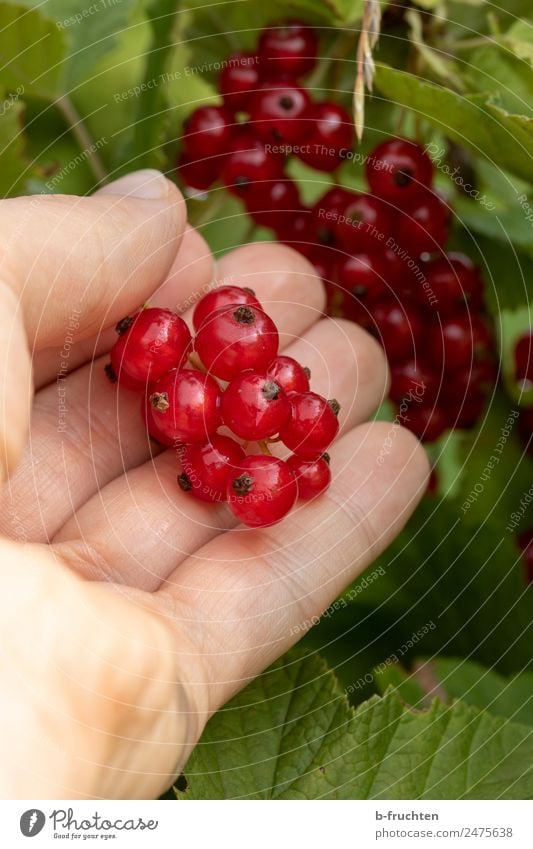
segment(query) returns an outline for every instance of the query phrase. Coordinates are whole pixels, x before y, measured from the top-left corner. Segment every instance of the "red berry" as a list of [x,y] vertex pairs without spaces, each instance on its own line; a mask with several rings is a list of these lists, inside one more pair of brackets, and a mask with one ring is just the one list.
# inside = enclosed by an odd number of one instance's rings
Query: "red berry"
[[242,52],[231,55],[219,76],[219,90],[224,99],[226,106],[234,112],[248,110],[251,98],[260,85],[260,68],[257,55]]
[[170,310],[158,308],[149,308],[140,311],[132,317],[124,318],[117,326],[118,338],[110,352],[112,368],[120,383],[127,388],[144,388],[149,381],[154,381],[171,369],[182,364],[191,348],[191,336],[187,326],[181,317]]
[[522,551],[522,558],[525,578],[527,583],[533,583],[533,529],[528,529],[519,535],[518,540],[519,545]]
[[340,106],[334,103],[324,102],[313,105],[310,109],[308,121],[311,127],[306,136],[305,143],[298,152],[299,158],[309,166],[318,170],[327,172],[335,170],[342,162],[352,147],[353,141],[353,124],[351,116]]
[[194,329],[197,331],[205,319],[211,316],[214,312],[223,307],[234,305],[248,305],[261,309],[261,305],[257,299],[253,290],[248,288],[231,285],[226,285],[214,289],[202,297],[200,301],[196,304],[193,315],[193,321]]
[[451,373],[443,372],[442,398],[448,405],[461,404],[465,401],[470,401],[480,396],[485,397],[490,390],[494,387],[497,377],[495,366],[491,360],[487,359],[479,362],[475,361],[468,367]]
[[414,207],[407,209],[405,213],[400,215],[396,228],[396,237],[398,244],[414,258],[424,253],[432,253],[443,247],[448,237],[449,211],[442,199],[438,195],[427,193],[424,199]]
[[279,341],[279,334],[273,321],[259,308],[248,306],[228,306],[218,310],[208,319],[203,322],[196,335],[195,348],[206,368],[216,376],[224,380],[230,380],[242,371],[247,369],[264,370],[277,353]]
[[529,383],[533,383],[533,333],[527,333],[522,336],[516,344],[514,353],[515,365],[515,376],[518,381],[523,381]]
[[283,443],[295,454],[305,459],[315,459],[325,452],[333,441],[339,431],[338,413],[340,408],[338,403],[335,399],[328,401],[318,394],[310,392],[292,394],[289,398],[291,405],[291,418],[287,424],[280,432],[280,437]]
[[228,154],[225,158],[221,170],[221,178],[223,183],[231,193],[245,200],[252,197],[258,184],[283,178],[283,160],[278,156],[267,152],[264,145],[257,139],[250,135],[243,135],[231,146]]
[[278,355],[270,364],[266,372],[266,376],[280,386],[285,393],[296,392],[307,392],[309,388],[310,370],[302,366],[296,360],[288,356],[282,355]]
[[391,299],[379,302],[371,307],[374,322],[377,326],[377,335],[384,347],[390,362],[399,362],[414,355],[423,332],[423,322],[417,307],[410,304],[400,304]]
[[163,446],[168,447],[178,447],[181,443],[176,443],[165,434],[158,426],[154,420],[153,415],[153,409],[147,396],[144,396],[141,400],[141,416],[146,428],[148,434],[151,439]]
[[263,85],[252,101],[250,112],[254,132],[266,142],[288,145],[296,145],[302,142],[310,128],[307,119],[310,106],[310,98],[306,91],[300,87],[289,82],[275,82]]
[[486,358],[490,350],[491,340],[490,332],[482,319],[478,316],[461,315],[444,320],[441,326],[435,323],[431,328],[428,336],[427,347],[428,355],[434,367],[438,369],[444,369],[448,372],[469,369],[475,359]]
[[289,179],[284,179],[255,185],[253,192],[246,199],[248,211],[255,222],[260,225],[273,228],[283,226],[283,219],[290,221],[301,207],[298,189],[296,183]]
[[295,455],[288,458],[287,465],[296,478],[299,499],[308,500],[315,498],[323,492],[329,487],[331,480],[331,473],[329,463],[329,455],[323,453],[322,457],[309,461]]
[[533,407],[521,410],[518,422],[518,428],[520,436],[527,453],[533,457]]
[[229,437],[215,434],[206,445],[185,445],[179,452],[182,471],[178,478],[178,482],[181,488],[200,500],[208,502],[218,502],[225,501],[227,497],[227,486],[230,479],[238,475],[242,463],[245,457],[245,453],[239,444]]
[[185,185],[199,191],[206,191],[214,183],[218,176],[218,167],[215,159],[196,159],[188,154],[182,153],[179,157],[176,163],[176,169],[179,177]]
[[430,158],[418,144],[404,139],[395,138],[386,141],[377,146],[367,159],[366,166],[366,175],[371,191],[378,196],[395,204],[401,205],[406,201],[414,200],[423,193],[425,189],[431,185],[433,173],[433,165]]
[[250,527],[265,527],[275,524],[285,517],[293,507],[297,497],[297,486],[295,478],[285,462],[274,457],[262,455],[248,455],[240,465],[238,476],[231,478],[227,487],[227,500],[232,511],[239,520]]
[[357,199],[358,195],[348,190],[338,187],[333,187],[320,198],[311,209],[311,215],[312,229],[315,239],[319,244],[332,247],[339,244],[338,231],[338,221],[340,216],[351,201]]
[[217,383],[212,377],[194,369],[182,369],[169,371],[153,385],[149,399],[153,409],[153,420],[158,428],[171,442],[204,443],[216,430],[221,423],[220,406],[221,392]]
[[483,282],[476,266],[465,256],[459,253],[450,253],[426,263],[423,269],[426,280],[426,286],[419,285],[416,289],[416,297],[420,304],[443,315],[449,315],[467,304],[472,309],[481,309],[483,298]]
[[439,438],[446,429],[448,423],[445,415],[437,406],[425,405],[421,403],[415,403],[409,407],[408,411],[403,415],[402,423],[424,442],[432,442]]
[[282,388],[272,380],[254,371],[245,371],[232,379],[222,397],[222,414],[224,422],[237,436],[250,441],[259,441],[277,435],[292,413],[289,401]]
[[336,279],[340,287],[355,299],[366,303],[375,301],[387,295],[389,291],[387,273],[387,266],[380,254],[358,253],[343,259],[337,267]]
[[427,401],[434,401],[439,392],[440,376],[435,372],[430,370],[421,363],[420,358],[416,360],[412,359],[391,366],[391,383],[389,397],[398,404],[406,400],[423,399]]
[[213,157],[225,152],[235,132],[232,116],[224,107],[216,106],[204,106],[195,110],[184,123],[184,147],[186,152],[198,159],[206,157]]
[[385,204],[380,199],[364,194],[360,194],[351,199],[342,211],[339,217],[337,227],[338,236],[341,243],[348,251],[356,253],[379,250],[390,234],[392,229],[391,216]]
[[279,25],[265,28],[259,38],[259,54],[266,72],[271,77],[286,75],[296,78],[309,72],[315,66],[318,46],[318,40],[313,29],[301,22],[293,20]]
[[474,427],[482,414],[486,405],[486,395],[480,391],[470,394],[461,398],[457,398],[446,407],[445,411],[448,425],[456,428],[467,429]]
[[302,209],[291,217],[293,218],[288,217],[274,223],[274,230],[280,242],[287,245],[307,257],[314,248],[311,217],[309,209]]

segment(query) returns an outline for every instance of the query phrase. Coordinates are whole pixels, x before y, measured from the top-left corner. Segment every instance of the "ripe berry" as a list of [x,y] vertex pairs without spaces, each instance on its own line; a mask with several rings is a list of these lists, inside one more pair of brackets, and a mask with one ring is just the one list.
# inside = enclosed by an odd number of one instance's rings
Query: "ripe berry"
[[183,490],[189,492],[197,499],[208,502],[218,502],[225,501],[227,497],[227,487],[229,480],[239,474],[240,467],[245,457],[245,453],[239,444],[229,437],[215,434],[206,445],[185,445],[179,452],[182,471],[178,476],[178,483]]
[[477,316],[460,315],[443,321],[441,327],[435,324],[428,335],[427,346],[428,355],[434,367],[440,370],[444,369],[449,372],[463,369],[469,369],[475,359],[486,358],[490,349],[491,337],[487,327],[483,320]]
[[253,94],[258,88],[260,84],[260,67],[255,54],[241,52],[233,54],[227,61],[227,65],[222,70],[219,77],[219,90],[224,99],[225,104],[232,112],[247,111]]
[[396,228],[396,240],[412,257],[417,257],[424,253],[432,253],[443,247],[448,237],[449,212],[443,201],[438,195],[426,193],[424,199],[414,207],[407,209],[405,213],[400,215]]
[[378,302],[371,309],[374,321],[377,326],[377,336],[380,340],[390,361],[399,362],[413,356],[416,352],[418,344],[422,336],[423,324],[421,316],[416,306],[407,303],[402,305],[391,299]]
[[281,158],[266,151],[264,146],[256,137],[249,135],[243,135],[238,138],[231,147],[221,167],[221,180],[228,190],[233,194],[245,200],[252,197],[258,184],[283,178],[283,162]]
[[366,175],[371,191],[378,196],[400,206],[407,201],[411,202],[424,193],[424,189],[431,185],[433,173],[433,165],[430,158],[418,144],[404,139],[395,138],[386,141],[377,146],[367,160],[366,165]]
[[309,388],[310,370],[302,366],[296,360],[288,356],[282,355],[278,355],[269,365],[266,372],[266,376],[280,386],[286,394],[293,392],[307,392]]
[[254,441],[263,440],[277,435],[288,419],[291,413],[290,403],[286,395],[279,385],[265,376],[253,371],[245,371],[232,379],[222,397],[222,414],[224,423],[238,436],[245,440]]
[[333,247],[339,244],[338,231],[338,221],[340,216],[349,203],[359,197],[355,193],[340,187],[333,187],[320,198],[311,209],[312,230],[316,241],[320,244]]
[[158,308],[148,308],[122,320],[116,327],[119,337],[110,352],[112,368],[120,383],[127,388],[141,389],[150,381],[154,381],[171,369],[180,365],[185,359],[191,347],[191,336],[187,326],[181,317],[170,310]]
[[336,278],[339,285],[354,298],[365,303],[374,302],[388,294],[388,287],[387,266],[380,254],[357,253],[341,260],[337,268]]
[[202,297],[200,301],[196,304],[193,315],[193,324],[196,332],[206,318],[210,317],[214,312],[223,307],[233,305],[248,305],[261,309],[261,305],[257,299],[253,290],[245,287],[241,287],[233,285],[226,285],[214,289]]
[[195,348],[205,367],[216,376],[224,380],[230,380],[242,371],[247,369],[264,370],[277,353],[279,341],[279,334],[273,321],[260,309],[249,306],[228,306],[218,310],[208,319],[203,322],[196,335]]
[[447,425],[447,418],[439,407],[432,405],[425,405],[421,403],[415,403],[409,407],[409,409],[402,419],[402,423],[424,442],[432,442],[439,438],[446,429]]
[[317,38],[314,29],[298,21],[292,20],[280,25],[265,28],[261,34],[259,41],[259,54],[266,72],[271,78],[285,75],[296,78],[309,72],[315,66],[318,46]]
[[[416,292],[417,299],[422,306],[432,309],[442,315],[449,315],[468,304],[469,308],[477,310],[482,306],[483,296],[483,282],[476,266],[465,256],[459,253],[450,253],[426,263],[423,269],[426,280],[426,286],[417,285]],[[436,303],[429,298],[431,294],[435,297]]]
[[311,127],[306,136],[305,145],[297,152],[300,159],[309,166],[318,170],[328,172],[335,170],[346,157],[347,152],[351,150],[353,142],[353,124],[351,116],[341,107],[334,103],[323,102],[314,105],[310,108],[308,121]]
[[206,157],[213,157],[225,152],[235,132],[232,116],[223,106],[204,106],[195,110],[186,121],[184,127],[184,148],[186,152],[198,159]]
[[314,247],[310,210],[306,209],[302,209],[290,218],[288,217],[274,223],[274,230],[280,242],[287,245],[307,257]]
[[518,422],[518,429],[522,442],[527,453],[533,457],[533,407],[521,410]]
[[527,333],[522,336],[516,344],[514,353],[515,365],[515,376],[518,381],[523,381],[529,383],[533,383],[533,333]]
[[266,527],[277,523],[289,513],[297,499],[297,486],[295,478],[285,462],[274,457],[262,455],[249,455],[240,464],[239,475],[230,479],[227,488],[227,500],[232,511],[239,520],[250,527]]
[[386,206],[380,199],[364,194],[360,194],[351,199],[342,211],[338,221],[337,228],[339,240],[346,250],[356,253],[378,250],[391,232],[392,228],[391,216]]
[[251,105],[250,114],[254,132],[266,142],[282,143],[286,145],[296,145],[302,142],[310,128],[307,120],[310,104],[310,98],[305,90],[289,82],[276,82],[264,84],[254,98]]
[[220,407],[221,393],[219,386],[212,377],[194,369],[182,369],[169,371],[153,385],[149,399],[153,409],[153,420],[161,432],[173,443],[181,442],[197,444],[205,442],[216,430],[221,423]]
[[198,191],[206,191],[214,183],[218,176],[218,167],[215,159],[196,159],[192,156],[186,153],[181,153],[176,163],[176,168],[179,177],[184,184],[189,187]]
[[255,185],[253,192],[246,199],[248,210],[256,223],[267,227],[282,226],[284,219],[290,221],[301,207],[300,197],[296,183],[289,179],[284,179]]
[[411,358],[403,363],[391,364],[391,382],[389,396],[395,403],[400,403],[405,400],[423,399],[427,402],[435,400],[439,392],[440,375],[423,365],[418,357],[417,361]]
[[293,454],[286,462],[289,468],[295,476],[298,488],[298,495],[301,500],[309,500],[315,498],[323,492],[329,487],[331,480],[331,473],[329,463],[329,454],[324,454],[315,460],[307,461]]
[[318,394],[310,392],[292,394],[289,398],[291,405],[291,418],[287,424],[280,432],[280,437],[283,443],[295,454],[305,459],[315,459],[325,452],[333,441],[339,431],[338,413],[340,408],[338,403],[335,399],[328,401]]
[[154,420],[153,415],[153,409],[147,396],[144,396],[141,400],[141,416],[146,428],[149,437],[161,446],[172,448],[173,447],[177,447],[182,443],[176,443],[171,439],[160,429]]

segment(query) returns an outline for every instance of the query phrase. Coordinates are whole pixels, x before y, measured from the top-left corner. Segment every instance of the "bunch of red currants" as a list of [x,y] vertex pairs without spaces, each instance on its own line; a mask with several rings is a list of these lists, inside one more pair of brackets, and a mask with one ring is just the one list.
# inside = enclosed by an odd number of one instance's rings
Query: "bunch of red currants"
[[395,138],[386,140],[365,157],[365,172],[370,192],[362,193],[338,186],[331,187],[311,206],[303,206],[296,182],[286,174],[286,165],[292,155],[319,172],[333,172],[343,163],[354,158],[352,120],[345,108],[331,101],[314,102],[301,80],[317,65],[318,40],[315,30],[299,21],[290,21],[262,30],[256,53],[239,53],[229,57],[219,77],[220,106],[204,106],[194,111],[185,124],[182,151],[177,166],[181,181],[195,190],[205,191],[216,182],[241,199],[255,223],[272,228],[278,240],[295,248],[312,262],[327,287],[329,314],[346,317],[366,327],[382,341],[392,369],[391,398],[398,406],[402,422],[425,441],[434,441],[448,428],[469,428],[477,422],[496,377],[491,330],[483,310],[483,283],[478,269],[464,254],[443,252],[450,232],[451,209],[433,185],[434,165],[423,148],[410,140]]
[[[222,286],[207,293],[196,305],[193,316],[194,340],[186,322],[170,309],[146,308],[116,325],[119,336],[111,351],[111,363],[105,368],[109,378],[125,388],[142,394],[141,411],[149,436],[165,447],[176,447],[181,466],[178,481],[181,489],[204,502],[227,502],[237,519],[252,528],[273,525],[289,513],[298,497],[307,501],[322,493],[330,484],[329,456],[326,451],[338,433],[338,401],[328,400],[310,390],[310,372],[291,357],[278,355],[279,335],[274,322],[264,311],[252,290],[235,286]],[[285,461],[272,455],[269,445],[280,442],[293,453]],[[249,443],[257,445],[262,453],[245,453]],[[224,425],[228,433],[218,432]]]

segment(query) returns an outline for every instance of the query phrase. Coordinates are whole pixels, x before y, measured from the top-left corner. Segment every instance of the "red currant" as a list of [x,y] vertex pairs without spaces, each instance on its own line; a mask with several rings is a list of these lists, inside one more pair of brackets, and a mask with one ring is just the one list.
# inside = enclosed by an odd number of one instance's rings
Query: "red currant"
[[373,305],[371,309],[374,321],[377,326],[377,335],[384,347],[390,362],[398,362],[413,356],[416,352],[417,345],[422,336],[423,328],[422,318],[416,306],[409,304],[399,304],[390,298]]
[[351,201],[357,199],[358,195],[340,187],[333,187],[324,194],[315,204],[311,210],[312,229],[315,239],[319,244],[332,247],[339,244],[338,233],[338,221],[340,216]]
[[232,112],[247,111],[251,100],[260,83],[260,68],[257,57],[253,53],[234,53],[228,60],[219,77],[219,90],[224,99],[225,104]]
[[445,320],[440,327],[435,323],[429,334],[427,344],[428,355],[435,368],[450,371],[469,369],[475,359],[486,358],[490,350],[491,340],[490,333],[485,323],[479,316],[460,315]]
[[280,386],[285,393],[298,392],[307,392],[309,388],[310,370],[302,366],[294,359],[285,355],[278,355],[270,364],[266,372],[266,376]]
[[262,455],[248,455],[240,465],[239,475],[230,479],[227,488],[227,500],[232,511],[239,520],[250,527],[265,527],[275,524],[285,517],[293,507],[297,497],[297,486],[295,478],[285,462],[274,457]]
[[309,114],[309,122],[312,129],[307,133],[305,143],[298,152],[299,158],[309,166],[318,170],[328,172],[335,170],[341,163],[351,149],[353,142],[353,124],[351,116],[340,106],[334,103],[325,102],[312,105]]
[[289,398],[291,405],[291,418],[286,426],[280,432],[280,437],[283,443],[295,454],[305,459],[315,459],[325,452],[335,438],[339,430],[338,413],[340,408],[338,403],[335,399],[328,401],[318,394],[310,392],[291,394]]
[[339,286],[356,299],[365,302],[373,302],[387,295],[388,291],[387,278],[387,266],[380,254],[358,253],[344,259],[338,264],[336,278]]
[[227,500],[227,488],[229,480],[239,474],[240,467],[245,458],[245,454],[241,446],[230,437],[214,434],[208,443],[203,445],[185,445],[179,452],[182,471],[178,477],[178,482],[182,490],[189,492],[197,499],[208,502],[219,502]]
[[329,455],[326,453],[314,460],[309,461],[295,455],[288,458],[287,465],[296,478],[298,489],[298,495],[300,499],[305,500],[313,499],[322,493],[329,487],[331,480],[331,473],[329,463]]
[[283,219],[289,221],[293,219],[295,212],[300,210],[301,206],[298,189],[296,183],[289,179],[284,179],[256,185],[252,194],[247,197],[247,208],[256,223],[266,227],[278,227],[283,226]]
[[185,185],[200,192],[207,191],[218,177],[218,168],[215,159],[196,159],[186,153],[182,153],[179,157],[176,163],[176,169],[180,178]]
[[522,551],[522,558],[525,578],[527,583],[533,583],[533,529],[528,529],[519,535],[518,540],[519,545]]
[[221,391],[216,381],[210,376],[194,369],[171,370],[152,385],[149,399],[153,409],[153,420],[160,431],[173,443],[181,442],[197,444],[205,442],[216,430],[221,423],[220,407]]
[[434,401],[439,392],[440,379],[438,374],[421,364],[420,360],[411,359],[391,366],[391,383],[389,397],[395,402],[400,403],[404,400],[424,399],[426,401]]
[[184,146],[187,153],[193,154],[197,160],[207,157],[213,157],[225,152],[235,132],[231,115],[224,107],[216,106],[204,106],[195,110],[186,121],[184,127]]
[[250,441],[259,441],[277,435],[289,418],[291,411],[289,400],[281,387],[272,380],[254,371],[245,371],[232,379],[222,397],[222,414],[224,422],[237,436]]
[[259,54],[266,72],[272,77],[283,75],[296,78],[309,72],[314,67],[316,60],[318,45],[316,34],[312,28],[301,22],[293,20],[279,25],[265,28],[259,38]]
[[410,430],[423,441],[428,442],[432,442],[440,437],[447,427],[447,418],[443,412],[436,406],[425,405],[421,403],[415,403],[409,407],[408,411],[404,416],[402,420],[406,427]]
[[431,185],[433,174],[433,165],[430,158],[418,144],[404,139],[395,138],[386,141],[377,146],[367,159],[366,166],[366,175],[371,191],[378,196],[392,203],[401,205],[406,201],[416,199],[425,189]]
[[230,380],[242,371],[247,369],[264,370],[276,355],[279,343],[279,335],[273,320],[261,310],[250,306],[228,306],[218,310],[208,319],[204,321],[197,333],[195,341],[195,349],[205,367],[216,376],[224,380]]
[[408,252],[411,257],[417,257],[424,253],[432,253],[442,248],[448,237],[449,212],[444,202],[438,195],[427,193],[424,199],[418,204],[400,216],[396,229],[396,237],[398,244]]
[[127,388],[143,389],[148,382],[156,380],[170,369],[179,366],[185,359],[191,347],[191,336],[187,326],[181,317],[170,310],[159,308],[148,308],[122,320],[116,327],[119,337],[110,352],[112,369],[121,384]]
[[266,142],[282,143],[286,145],[296,145],[302,142],[310,128],[307,119],[310,106],[310,98],[306,91],[300,87],[289,82],[277,82],[263,85],[259,91],[254,97],[250,111],[250,117],[253,124],[253,128],[257,135]]
[[518,428],[520,436],[527,453],[533,457],[533,407],[521,410],[518,422]]
[[518,381],[523,381],[527,383],[533,383],[533,333],[527,333],[522,336],[516,344],[514,353],[515,365],[515,376]]
[[307,257],[314,248],[312,226],[310,210],[306,209],[302,209],[291,217],[274,223],[274,230],[280,242],[287,245]]
[[231,193],[245,200],[252,198],[257,186],[262,183],[283,178],[283,160],[278,156],[267,152],[264,145],[257,139],[250,135],[243,135],[231,146],[221,169],[221,178],[223,183]]
[[[481,309],[483,298],[483,283],[477,267],[465,256],[459,253],[450,253],[426,263],[423,269],[427,284],[423,287],[419,285],[416,290],[416,296],[421,305],[437,311],[442,315],[448,315],[455,312],[466,304],[472,309]],[[436,302],[432,302],[428,296],[432,294]]]
[[391,216],[385,204],[380,199],[364,194],[360,194],[351,199],[343,210],[338,220],[337,231],[341,243],[348,251],[357,253],[378,250],[391,232],[392,227]]
[[177,447],[182,443],[176,443],[166,435],[167,434],[160,429],[154,420],[153,415],[153,409],[147,396],[144,396],[141,400],[141,416],[146,428],[149,437],[157,443],[165,447]]
[[248,305],[256,308],[261,309],[261,305],[257,299],[253,290],[249,288],[232,285],[224,285],[216,288],[204,295],[195,307],[193,315],[193,321],[194,329],[197,331],[205,319],[211,316],[214,312],[223,307],[234,305]]

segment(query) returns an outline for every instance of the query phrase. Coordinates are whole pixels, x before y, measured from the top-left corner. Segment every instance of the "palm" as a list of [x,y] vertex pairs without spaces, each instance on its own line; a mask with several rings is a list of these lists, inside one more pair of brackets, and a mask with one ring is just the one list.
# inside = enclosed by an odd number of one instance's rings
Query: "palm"
[[[49,544],[55,570],[65,565],[89,582],[101,582],[111,619],[121,616],[125,633],[144,632],[148,608],[164,620],[168,651],[177,655],[175,674],[185,686],[188,709],[202,721],[240,687],[299,638],[308,624],[399,530],[417,500],[426,466],[413,439],[402,431],[395,435],[393,450],[383,449],[390,425],[363,423],[379,405],[386,389],[386,368],[379,346],[356,325],[321,318],[324,291],[305,262],[287,249],[259,245],[238,250],[221,260],[216,277],[252,287],[280,329],[282,348],[311,368],[313,389],[341,401],[341,437],[332,450],[333,484],[330,491],[314,503],[299,507],[281,524],[261,531],[238,528],[226,505],[206,505],[183,494],[176,485],[177,462],[173,451],[157,452],[147,439],[139,413],[139,398],[110,384],[102,371],[113,335],[108,331],[73,347],[68,366],[79,366],[58,386],[55,382],[62,345],[35,352],[34,367],[37,387],[28,448],[5,493],[0,529],[4,535],[38,544]],[[183,303],[209,282],[210,264],[196,257],[204,272],[181,268],[179,255],[168,278],[151,301],[169,306]],[[57,400],[64,401],[67,411],[60,410]],[[162,755],[161,772],[169,769]]]

